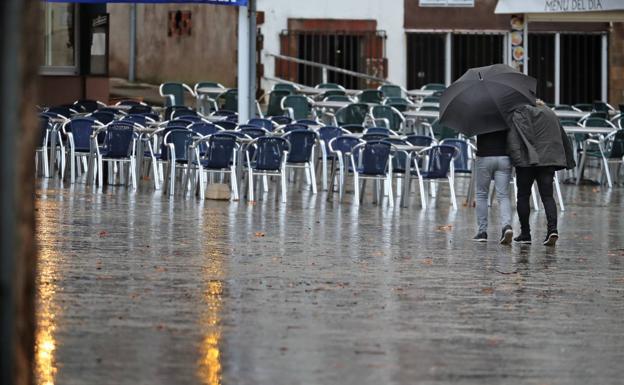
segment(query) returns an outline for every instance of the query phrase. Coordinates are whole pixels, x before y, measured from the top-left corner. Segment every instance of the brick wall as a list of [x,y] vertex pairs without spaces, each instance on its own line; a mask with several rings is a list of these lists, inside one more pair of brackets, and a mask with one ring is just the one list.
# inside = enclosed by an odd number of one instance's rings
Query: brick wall
[[609,35],[609,102],[613,105],[624,104],[624,23],[614,23]]

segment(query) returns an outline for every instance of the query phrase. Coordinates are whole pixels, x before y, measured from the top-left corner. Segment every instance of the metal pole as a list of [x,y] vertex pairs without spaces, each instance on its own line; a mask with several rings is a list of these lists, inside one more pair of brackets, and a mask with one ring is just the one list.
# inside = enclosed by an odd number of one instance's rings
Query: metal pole
[[608,38],[607,34],[603,34],[602,37],[601,63],[601,101],[608,102],[608,71],[609,67],[608,62]]
[[20,57],[21,24],[23,5],[22,0],[5,0],[0,7],[1,28],[0,51],[2,58],[0,62],[0,81],[2,85],[0,92],[0,128],[0,213],[0,281],[0,342],[0,377],[3,383],[12,384],[15,379],[14,362],[17,342],[15,338],[16,331],[15,298],[15,261],[17,250],[15,229],[16,225],[16,165],[15,137],[19,123],[18,116],[20,112],[21,90],[18,83],[21,79]]
[[523,40],[524,54],[523,73],[526,75],[530,74],[529,73],[529,54],[528,31],[528,16],[526,13],[524,16]]
[[257,38],[256,7],[257,0],[248,0],[249,16],[249,87],[249,117],[255,117],[256,95],[256,64],[257,60],[256,43]]
[[250,105],[249,107],[250,75],[249,64],[250,60],[249,55],[249,10],[247,6],[239,6],[238,31],[238,109],[239,123],[246,123],[249,118]]
[[561,36],[558,31],[555,35],[555,51],[554,56],[555,54],[554,61],[555,65],[554,74],[554,101],[555,105],[560,105],[561,81]]
[[133,83],[136,79],[136,75],[135,71],[136,65],[136,27],[137,11],[136,4],[130,4],[130,17],[129,40],[129,61],[128,80]]
[[445,83],[448,87],[452,82],[452,35],[451,31],[446,33],[445,48]]

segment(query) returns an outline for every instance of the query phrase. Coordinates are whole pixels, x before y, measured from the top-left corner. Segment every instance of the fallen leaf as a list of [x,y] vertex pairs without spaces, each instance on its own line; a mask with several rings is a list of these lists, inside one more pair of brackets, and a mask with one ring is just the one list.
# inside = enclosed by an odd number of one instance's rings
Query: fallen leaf
[[490,347],[497,347],[503,340],[503,338],[499,337],[489,337],[487,340],[487,345]]
[[428,258],[423,259],[422,263],[429,266],[433,264],[433,262],[432,258],[426,257]]
[[489,295],[494,293],[494,289],[491,287],[485,287],[487,288],[482,288],[481,291],[483,294],[487,294]]
[[99,232],[99,237],[104,237],[108,235],[108,232],[104,230],[103,230]]
[[593,189],[592,187],[592,192],[597,193],[600,191],[599,188],[595,187]]
[[256,232],[255,235],[257,237],[264,237],[265,235],[265,233],[263,232]]
[[453,227],[451,224],[447,224],[449,225],[438,226],[437,229],[439,231],[451,231]]

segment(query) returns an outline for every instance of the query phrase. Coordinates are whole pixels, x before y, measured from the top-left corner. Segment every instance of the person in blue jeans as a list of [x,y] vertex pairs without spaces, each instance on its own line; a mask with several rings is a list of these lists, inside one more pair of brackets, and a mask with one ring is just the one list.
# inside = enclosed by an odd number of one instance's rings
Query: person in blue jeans
[[488,203],[490,184],[494,179],[495,192],[499,207],[499,213],[502,230],[499,242],[503,244],[510,244],[513,237],[513,230],[511,224],[512,212],[509,192],[511,179],[511,161],[507,153],[507,131],[502,131],[477,135],[477,145],[475,170],[476,208],[478,227],[477,235],[472,240],[479,242],[486,242],[488,237]]

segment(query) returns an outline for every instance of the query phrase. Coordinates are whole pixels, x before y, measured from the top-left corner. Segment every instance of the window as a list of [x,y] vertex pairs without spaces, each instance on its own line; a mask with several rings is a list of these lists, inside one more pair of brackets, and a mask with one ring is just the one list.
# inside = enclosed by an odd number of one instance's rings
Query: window
[[555,99],[555,62],[554,58],[555,46],[555,38],[554,34],[545,34],[529,34],[529,52],[530,56],[529,65],[529,74],[537,79],[537,96],[546,102],[553,103]]
[[602,36],[599,34],[571,34],[561,34],[561,91],[560,102],[564,104],[589,103],[601,99],[601,57],[602,47],[601,42]]
[[503,34],[454,34],[452,46],[452,78],[455,80],[462,76],[470,68],[485,66],[504,62]]
[[419,33],[413,34],[411,33],[407,35],[407,85],[409,89],[414,89],[419,88],[428,83],[445,83],[444,65],[445,59],[445,34],[441,33]]
[[75,4],[57,3],[49,3],[47,2],[43,4],[44,20],[44,71],[53,69],[60,72],[77,73],[77,47],[75,26],[77,18]]

